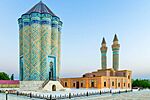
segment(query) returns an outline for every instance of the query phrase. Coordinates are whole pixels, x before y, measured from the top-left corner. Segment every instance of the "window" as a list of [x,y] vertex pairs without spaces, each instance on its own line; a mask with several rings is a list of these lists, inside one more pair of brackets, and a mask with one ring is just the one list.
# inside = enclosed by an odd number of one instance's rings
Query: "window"
[[95,77],[95,75],[92,76]]
[[128,75],[128,79],[130,79],[130,75]]
[[81,87],[83,87],[83,83],[81,83]]
[[118,84],[118,87],[120,87],[120,81]]
[[65,82],[65,87],[67,87],[67,82]]
[[112,86],[114,86],[114,82],[112,82]]
[[73,83],[73,87],[75,87],[75,83]]
[[104,87],[106,87],[106,82],[104,82]]
[[86,77],[84,74],[83,77]]
[[128,88],[130,88],[130,83],[128,83]]
[[126,86],[125,82],[124,84],[124,88]]

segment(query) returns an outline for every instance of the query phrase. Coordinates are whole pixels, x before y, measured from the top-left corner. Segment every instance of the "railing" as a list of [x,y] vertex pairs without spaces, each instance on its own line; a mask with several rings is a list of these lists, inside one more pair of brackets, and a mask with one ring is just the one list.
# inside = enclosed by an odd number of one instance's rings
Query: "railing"
[[[30,93],[26,93],[16,92],[18,91],[11,93],[8,94],[13,94],[19,96],[26,96],[30,98],[35,98],[42,99],[51,100],[64,99],[68,99],[82,97],[86,97],[95,95],[110,94],[119,94],[123,93],[132,92],[132,90],[118,91],[111,91],[111,90],[106,92],[102,91],[92,92],[76,93],[77,94],[70,93],[63,95],[58,95],[60,96],[56,95],[51,95],[53,94],[46,95],[36,94]],[[0,93],[4,93],[6,91],[0,91]]]
[[62,86],[63,86],[63,81],[62,80],[58,80]]
[[50,80],[45,80],[43,84],[42,83],[42,88],[44,88],[49,81]]

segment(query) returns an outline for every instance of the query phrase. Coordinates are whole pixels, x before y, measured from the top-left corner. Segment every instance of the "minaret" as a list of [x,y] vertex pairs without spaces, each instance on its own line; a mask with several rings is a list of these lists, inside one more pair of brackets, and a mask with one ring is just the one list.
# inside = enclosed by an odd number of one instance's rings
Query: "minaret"
[[107,52],[107,48],[105,38],[103,38],[101,45],[101,49],[100,47],[101,53],[101,65],[102,69],[107,69],[107,58],[106,54]]
[[115,34],[112,46],[113,56],[113,68],[114,70],[118,70],[119,68],[119,52],[120,44],[118,43],[118,39],[116,34]]

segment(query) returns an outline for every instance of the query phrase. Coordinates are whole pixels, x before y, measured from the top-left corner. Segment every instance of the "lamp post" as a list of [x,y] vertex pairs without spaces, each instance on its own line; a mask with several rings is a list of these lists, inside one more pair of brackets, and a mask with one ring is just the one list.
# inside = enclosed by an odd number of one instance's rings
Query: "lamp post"
[[6,100],[8,100],[8,90],[5,91],[6,95]]

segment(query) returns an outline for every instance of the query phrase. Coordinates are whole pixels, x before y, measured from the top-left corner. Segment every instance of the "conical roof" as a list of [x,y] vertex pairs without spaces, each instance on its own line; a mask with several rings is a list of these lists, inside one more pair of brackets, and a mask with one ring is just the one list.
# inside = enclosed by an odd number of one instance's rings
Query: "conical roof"
[[26,13],[24,14],[31,14],[33,12],[44,13],[51,14],[53,16],[57,16],[44,4],[41,0],[39,3],[34,6]]
[[118,41],[117,35],[115,34],[113,42],[114,41]]
[[103,36],[102,44],[106,44],[105,38]]

